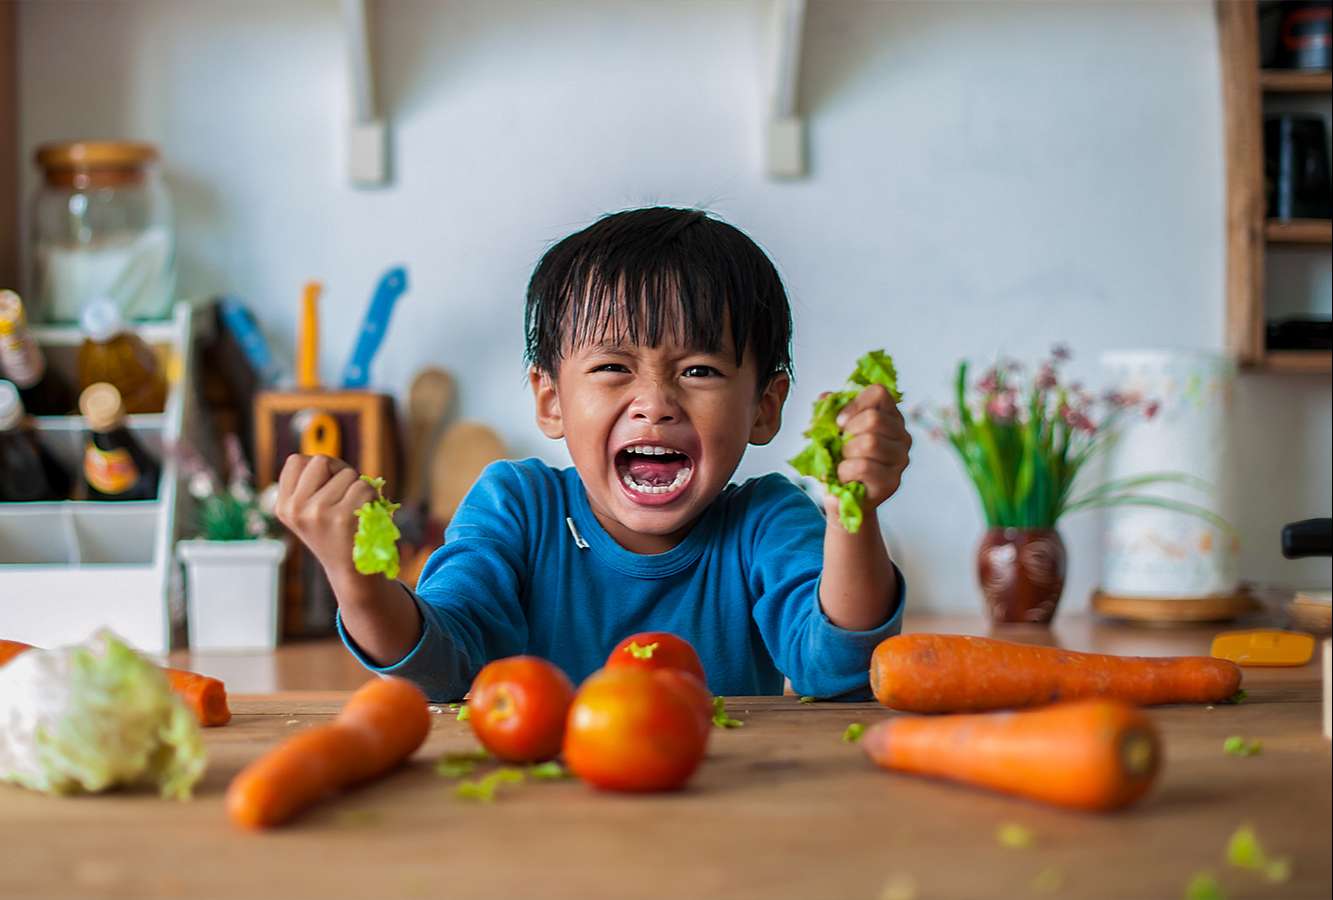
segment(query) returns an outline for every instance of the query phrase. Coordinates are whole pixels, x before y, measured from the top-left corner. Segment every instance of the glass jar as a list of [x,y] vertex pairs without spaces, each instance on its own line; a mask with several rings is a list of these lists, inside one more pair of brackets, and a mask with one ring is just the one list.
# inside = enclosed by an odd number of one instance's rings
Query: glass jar
[[127,319],[154,319],[168,316],[175,285],[172,203],[155,165],[159,157],[156,148],[149,144],[113,141],[86,141],[43,145],[37,151],[36,162],[44,174],[32,204],[33,320],[51,322],[78,322],[85,303],[97,297],[110,296]]

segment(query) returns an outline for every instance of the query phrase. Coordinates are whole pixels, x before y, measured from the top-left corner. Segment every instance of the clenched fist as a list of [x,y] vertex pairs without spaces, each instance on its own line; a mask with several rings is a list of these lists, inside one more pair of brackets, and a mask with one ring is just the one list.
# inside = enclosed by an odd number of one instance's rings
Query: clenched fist
[[332,582],[357,574],[353,565],[353,543],[357,525],[356,510],[376,497],[375,489],[361,479],[357,471],[345,462],[330,457],[293,454],[286,461],[281,472],[275,514],[282,523],[299,538],[322,565]]

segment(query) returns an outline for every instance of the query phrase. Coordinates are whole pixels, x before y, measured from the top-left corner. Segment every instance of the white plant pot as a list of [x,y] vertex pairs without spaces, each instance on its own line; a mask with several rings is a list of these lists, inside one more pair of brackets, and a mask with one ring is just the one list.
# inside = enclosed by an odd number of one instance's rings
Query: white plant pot
[[286,552],[286,544],[278,539],[236,541],[183,540],[176,544],[177,557],[185,566],[188,638],[191,649],[197,651],[250,651],[275,649],[278,638],[278,604],[279,570]]

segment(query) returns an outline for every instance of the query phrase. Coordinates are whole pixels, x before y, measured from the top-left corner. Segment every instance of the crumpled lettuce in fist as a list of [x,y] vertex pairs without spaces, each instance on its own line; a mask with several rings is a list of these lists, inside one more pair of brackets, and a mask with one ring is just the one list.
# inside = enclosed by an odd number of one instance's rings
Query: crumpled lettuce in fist
[[880,349],[866,354],[859,359],[855,370],[847,380],[854,388],[829,393],[815,402],[810,427],[803,435],[811,440],[806,448],[789,462],[800,474],[816,478],[830,494],[838,498],[840,521],[846,532],[857,533],[863,520],[862,504],[866,491],[864,484],[858,482],[842,483],[835,474],[841,460],[845,435],[836,422],[837,415],[867,386],[879,384],[887,388],[896,402],[901,400],[897,382],[897,374],[892,359]]
[[105,630],[85,645],[24,653],[0,669],[0,779],[52,794],[94,793],[121,786],[154,785],[165,798],[187,799],[206,767],[203,743],[195,716],[171,690],[164,673]]
[[353,560],[356,571],[366,575],[381,573],[388,579],[395,579],[399,575],[400,559],[396,541],[402,536],[393,519],[393,513],[402,505],[387,500],[383,493],[384,479],[361,476],[363,480],[377,491],[376,499],[365,503],[355,511],[358,521],[358,527],[354,537]]

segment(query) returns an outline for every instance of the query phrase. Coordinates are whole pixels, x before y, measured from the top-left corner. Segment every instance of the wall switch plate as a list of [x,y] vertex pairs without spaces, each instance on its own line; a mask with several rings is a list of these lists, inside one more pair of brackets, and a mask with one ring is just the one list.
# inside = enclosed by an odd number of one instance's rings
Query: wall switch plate
[[353,123],[348,127],[347,154],[348,174],[354,184],[365,187],[383,186],[388,183],[387,130],[385,124],[381,119],[364,123]]

